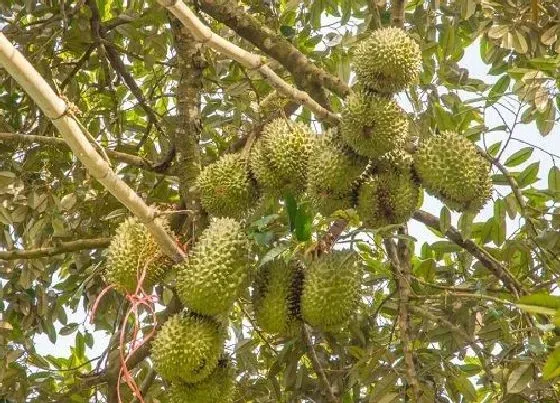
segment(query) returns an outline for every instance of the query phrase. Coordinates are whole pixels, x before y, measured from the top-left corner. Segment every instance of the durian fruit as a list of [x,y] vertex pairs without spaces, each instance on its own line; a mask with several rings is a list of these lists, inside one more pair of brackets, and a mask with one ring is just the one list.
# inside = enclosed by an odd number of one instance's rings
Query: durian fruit
[[208,377],[217,366],[222,352],[224,337],[224,331],[218,323],[211,319],[189,315],[176,314],[168,319],[157,334],[152,344],[152,352],[151,356],[156,370],[165,380],[177,382],[181,381],[191,383],[199,382]]
[[418,44],[402,29],[394,27],[380,28],[373,32],[370,37],[361,42],[357,47],[354,54],[354,60],[355,71],[359,82],[365,87],[380,93],[390,93],[399,92],[417,81],[422,58]]
[[258,271],[253,296],[253,305],[257,324],[264,331],[268,333],[284,336],[292,334],[299,324],[295,315],[299,301],[298,286],[298,282],[301,282],[301,277],[298,277],[298,269],[295,265],[285,263],[282,259],[277,259],[267,263]]
[[250,157],[250,168],[260,186],[268,193],[279,195],[290,193],[294,195],[300,194],[305,190],[308,160],[313,146],[314,136],[309,127],[301,123],[297,123],[283,118],[277,118],[264,127],[263,134],[252,147]]
[[490,164],[483,156],[478,153],[475,145],[468,139],[452,131],[444,131],[422,140],[414,156],[416,172],[427,192],[433,195],[441,200],[454,210],[461,211],[469,210],[475,212],[479,211],[491,196],[492,185],[490,175]]
[[401,223],[408,221],[417,207],[420,194],[420,187],[414,180],[410,172],[400,172],[396,170],[391,170],[372,175],[361,184],[358,194],[358,200],[356,209],[365,226],[373,229]]
[[177,265],[177,292],[182,302],[193,311],[200,314],[210,316],[223,314],[228,312],[246,284],[251,269],[250,258],[249,242],[240,222],[229,218],[222,218],[211,222],[208,228],[204,230],[199,239],[195,244],[187,260]]
[[396,171],[404,173],[410,173],[414,162],[413,156],[404,150],[400,149],[395,149],[385,154],[376,160],[374,164],[375,172],[379,172]]
[[318,139],[315,144],[309,160],[307,194],[316,208],[323,214],[328,215],[337,210],[349,209],[353,207],[353,197],[352,193],[355,186],[355,182],[367,166],[369,160],[355,154],[345,146],[334,132],[330,131]]
[[324,330],[334,330],[347,322],[354,312],[359,301],[361,284],[362,270],[358,263],[357,254],[353,251],[333,251],[314,260],[306,271],[301,299],[301,314],[304,321],[311,325]]
[[[136,292],[139,277],[140,278],[145,269],[145,275],[142,287],[145,292],[149,292],[154,285],[162,278],[167,268],[171,266],[172,262],[163,252],[145,225],[134,218],[128,218],[119,225],[108,249],[108,262],[105,273],[105,277],[108,284],[112,285],[121,292],[132,294]],[[161,224],[167,226],[164,221],[160,220]]]
[[232,403],[235,386],[234,379],[235,373],[226,360],[221,360],[216,369],[205,379],[200,382],[194,383],[190,383],[174,382],[169,389],[168,402],[173,403]]
[[357,154],[371,158],[378,158],[391,151],[403,148],[408,135],[408,119],[404,111],[392,100],[369,95],[364,92],[356,92],[349,96],[342,112],[341,127],[341,134],[343,139]]
[[256,192],[249,176],[248,165],[248,161],[242,156],[238,154],[225,154],[217,161],[204,168],[197,180],[202,207],[210,214],[217,217],[225,217],[240,218],[252,205],[255,199]]

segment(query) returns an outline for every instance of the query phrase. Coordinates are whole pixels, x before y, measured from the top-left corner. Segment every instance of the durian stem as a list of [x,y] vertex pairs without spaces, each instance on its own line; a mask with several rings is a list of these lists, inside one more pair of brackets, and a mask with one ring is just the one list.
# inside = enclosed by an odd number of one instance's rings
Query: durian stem
[[65,242],[61,242],[59,246],[37,248],[35,249],[15,249],[3,251],[0,251],[0,259],[3,260],[28,259],[33,259],[46,257],[50,257],[55,255],[89,249],[107,248],[111,239],[109,238],[97,238],[95,239],[85,239]]
[[249,52],[228,41],[215,33],[208,27],[202,23],[194,13],[184,4],[182,0],[157,0],[161,5],[165,7],[181,21],[184,26],[188,28],[196,40],[240,63],[250,70],[256,70],[274,87],[279,91],[292,98],[301,105],[305,106],[311,110],[318,118],[331,122],[335,124],[339,122],[339,117],[323,107],[309,96],[307,92],[297,89],[285,81],[280,77],[267,65],[267,61],[264,57]]
[[405,18],[405,6],[406,0],[392,0],[391,5],[391,25],[402,28],[404,26]]
[[58,97],[49,85],[19,51],[0,32],[0,63],[7,71],[23,88],[60,132],[64,140],[69,146],[78,159],[85,165],[89,173],[94,177],[111,193],[143,222],[167,255],[178,261],[184,259],[185,255],[161,224],[155,220],[156,211],[145,203],[111,168],[90,143],[81,128],[71,109],[62,98]]
[[398,323],[400,337],[406,369],[406,379],[407,383],[412,390],[414,402],[419,401],[420,393],[420,389],[411,345],[409,313],[410,283],[410,265],[408,245],[406,245],[406,253],[404,250],[405,243],[399,242],[399,246],[391,239],[385,239],[384,243],[391,265],[397,286],[397,290],[399,299],[398,315],[397,319]]
[[321,384],[326,396],[327,401],[333,403],[339,403],[340,401],[335,395],[317,355],[309,332],[306,325],[302,323],[302,336],[306,345],[307,355],[311,362],[318,379]]
[[[509,271],[509,270],[493,257],[485,250],[470,239],[465,239],[459,231],[453,227],[449,227],[444,235],[453,242],[470,253],[474,257],[496,277],[503,282],[504,286],[517,298],[528,293],[523,286]],[[418,209],[413,215],[414,219],[437,231],[441,230],[440,222],[438,218],[427,212]]]

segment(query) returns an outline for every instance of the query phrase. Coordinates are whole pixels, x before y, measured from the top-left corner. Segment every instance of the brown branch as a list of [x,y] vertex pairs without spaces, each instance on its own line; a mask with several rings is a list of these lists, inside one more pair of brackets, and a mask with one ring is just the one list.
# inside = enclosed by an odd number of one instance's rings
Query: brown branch
[[306,324],[302,324],[302,336],[306,346],[307,355],[311,362],[314,370],[325,394],[328,402],[334,403],[338,403],[340,400],[336,397],[323,368],[319,360],[314,347],[313,342],[311,338]]
[[344,231],[348,225],[348,221],[341,219],[336,219],[331,225],[331,226],[325,235],[318,241],[314,251],[315,256],[319,256],[323,253],[331,250],[338,239]]
[[[465,239],[459,231],[452,226],[443,234],[453,242],[470,253],[474,257],[496,277],[497,277],[516,298],[527,293],[523,286],[509,271],[509,270],[493,257],[485,250],[470,239]],[[440,231],[440,221],[436,217],[429,213],[418,209],[413,215],[414,219],[437,231]]]
[[391,25],[398,27],[404,27],[405,19],[405,8],[406,0],[391,0]]
[[420,388],[411,347],[409,315],[410,279],[410,254],[407,244],[401,243],[402,239],[399,239],[399,246],[391,239],[385,239],[384,243],[388,255],[395,280],[397,284],[397,290],[399,298],[398,316],[397,318],[400,337],[406,369],[406,377],[408,385],[412,388],[413,396],[412,401],[418,401],[420,396]]
[[[44,144],[69,149],[69,147],[63,139],[56,137],[51,137],[36,135],[32,135],[9,133],[0,133],[0,142],[10,142],[24,144]],[[141,157],[131,154],[105,149],[105,151],[111,159],[144,169],[150,171],[160,173],[164,172],[159,165]]]
[[226,25],[244,39],[251,43],[264,53],[281,63],[293,76],[298,87],[310,93],[313,98],[322,105],[326,106],[323,88],[327,88],[339,96],[343,97],[349,94],[349,87],[337,77],[318,67],[314,64],[290,42],[281,35],[264,26],[258,19],[254,17],[235,1],[231,0],[199,0],[200,9],[218,21]]
[[91,12],[90,24],[92,33],[99,48],[103,46],[105,50],[104,54],[111,65],[124,81],[138,102],[140,106],[145,112],[149,123],[155,126],[160,133],[165,134],[153,109],[147,105],[144,95],[131,75],[127,70],[127,67],[121,59],[115,47],[110,41],[106,40],[106,28],[101,24],[98,6],[95,0],[85,0]]
[[55,255],[89,249],[107,248],[110,242],[110,238],[96,238],[94,239],[86,239],[73,241],[61,242],[60,245],[49,247],[44,247],[32,249],[22,249],[0,250],[0,259],[5,260],[28,259],[51,257]]

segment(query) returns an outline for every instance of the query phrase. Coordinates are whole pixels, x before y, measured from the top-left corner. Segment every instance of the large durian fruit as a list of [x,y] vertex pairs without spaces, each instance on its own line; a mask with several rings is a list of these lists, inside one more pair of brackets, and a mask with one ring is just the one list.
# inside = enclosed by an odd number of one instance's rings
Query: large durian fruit
[[209,318],[198,317],[190,315],[176,314],[168,319],[157,334],[152,344],[152,352],[151,356],[156,370],[167,381],[194,383],[199,382],[208,377],[217,366],[221,355],[225,332],[218,323]]
[[277,259],[269,262],[259,269],[255,283],[252,299],[256,322],[261,329],[268,333],[283,336],[291,335],[298,328],[299,298],[302,280],[302,274],[299,268],[294,264],[288,264],[281,259]]
[[387,153],[396,149],[403,149],[408,135],[408,119],[404,111],[393,100],[375,96],[362,91],[358,91],[347,98],[345,107],[342,112],[341,123],[341,134],[343,139],[357,154],[371,158],[378,158]]
[[[145,225],[134,218],[128,218],[119,225],[108,249],[108,262],[105,272],[105,276],[107,283],[113,286],[118,290],[125,293],[132,294],[136,292],[138,281],[145,269],[145,275],[142,287],[145,292],[149,292],[153,286],[162,278],[167,268],[171,266],[173,262],[165,255]],[[166,227],[164,220],[159,220],[162,225]]]
[[490,164],[477,150],[476,146],[468,139],[452,131],[445,131],[423,139],[420,143],[414,157],[415,170],[427,192],[442,200],[450,208],[459,211],[472,211],[477,213],[490,198],[492,186],[490,175]]
[[355,311],[361,294],[361,286],[362,270],[358,262],[358,255],[353,251],[334,251],[320,257],[312,262],[306,271],[301,298],[301,314],[304,321],[311,325],[327,331],[335,330],[346,323]]
[[354,54],[354,61],[355,71],[360,84],[366,88],[382,93],[393,93],[398,92],[417,82],[421,63],[421,53],[418,44],[402,29],[394,27],[380,28],[373,32],[370,37],[361,42],[357,47]]
[[194,383],[190,383],[174,382],[169,389],[168,403],[232,403],[235,386],[235,380],[234,378],[235,372],[229,365],[228,360],[220,360],[217,368],[205,379],[200,382]]
[[197,179],[197,184],[200,194],[200,198],[202,206],[209,214],[218,217],[226,217],[239,218],[243,216],[249,208],[251,208],[256,196],[256,192],[249,176],[248,165],[248,160],[239,154],[225,154],[217,161],[205,167]]
[[244,287],[247,283],[251,268],[249,241],[240,222],[229,218],[221,218],[210,223],[209,227],[204,230],[199,239],[195,244],[187,260],[177,265],[177,292],[182,302],[194,312],[204,315],[220,315],[228,312]]
[[365,227],[373,229],[401,223],[407,222],[417,208],[420,195],[420,188],[409,171],[400,172],[396,169],[377,173],[369,176],[360,186],[357,205],[356,209]]
[[299,195],[305,190],[308,160],[311,153],[314,140],[314,136],[309,127],[301,123],[278,117],[263,128],[263,134],[252,147],[250,155],[250,168],[258,183],[265,192],[276,195],[288,194]]
[[337,210],[349,209],[353,207],[353,191],[356,186],[356,181],[365,169],[368,163],[367,158],[355,154],[345,145],[334,131],[329,131],[315,142],[309,161],[307,194],[318,211],[327,216]]

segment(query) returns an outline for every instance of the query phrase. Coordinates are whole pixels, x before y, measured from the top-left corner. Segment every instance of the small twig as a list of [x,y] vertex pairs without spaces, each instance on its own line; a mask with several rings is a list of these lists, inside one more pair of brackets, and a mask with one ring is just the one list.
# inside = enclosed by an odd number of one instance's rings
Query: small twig
[[311,337],[307,328],[307,325],[303,324],[302,327],[302,336],[306,345],[307,355],[311,362],[314,370],[317,376],[319,381],[322,385],[324,391],[326,395],[327,401],[334,403],[338,403],[339,401],[334,394],[334,393],[322,366],[317,356]]
[[45,247],[33,249],[16,249],[0,251],[0,259],[6,260],[25,259],[32,259],[55,256],[54,255],[83,250],[105,248],[109,246],[110,238],[98,238],[94,239],[87,239],[65,242],[61,242],[60,245],[52,247]]

